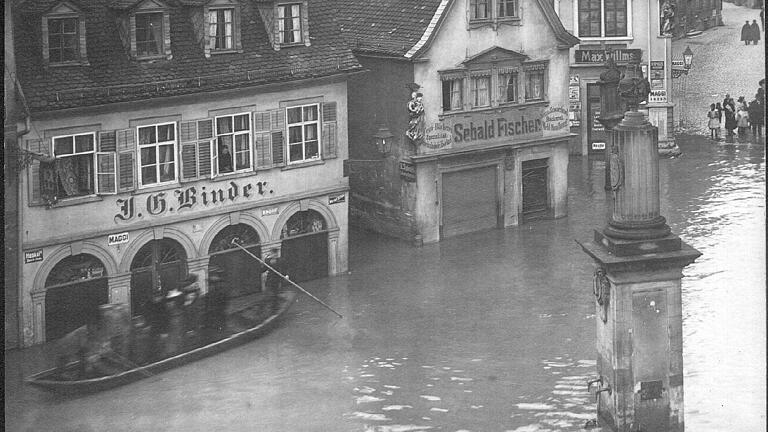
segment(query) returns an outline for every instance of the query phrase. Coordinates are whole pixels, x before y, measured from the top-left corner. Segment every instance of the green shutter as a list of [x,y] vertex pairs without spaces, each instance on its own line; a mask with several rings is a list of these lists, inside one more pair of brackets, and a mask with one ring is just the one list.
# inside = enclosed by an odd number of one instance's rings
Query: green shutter
[[272,163],[276,166],[285,166],[285,144],[284,140],[285,120],[285,109],[276,109],[274,110],[270,110],[270,122],[271,132],[270,137],[271,145]]
[[100,152],[115,152],[117,149],[117,136],[116,131],[103,131],[98,133],[99,139],[99,148],[98,146]]
[[181,143],[180,148],[181,158],[181,181],[188,181],[197,179],[198,175],[198,168],[197,163],[198,159],[197,154],[197,142],[188,142],[186,143]]
[[254,145],[256,152],[256,161],[255,166],[258,168],[267,168],[272,166],[272,160],[273,156],[271,146],[271,133],[269,132],[254,133]]
[[211,161],[211,141],[200,141],[197,143],[198,149],[198,174],[199,178],[207,178],[211,176],[211,170],[212,166]]
[[116,161],[116,152],[97,152],[96,157],[97,185],[97,194],[117,194],[116,179],[117,172]]

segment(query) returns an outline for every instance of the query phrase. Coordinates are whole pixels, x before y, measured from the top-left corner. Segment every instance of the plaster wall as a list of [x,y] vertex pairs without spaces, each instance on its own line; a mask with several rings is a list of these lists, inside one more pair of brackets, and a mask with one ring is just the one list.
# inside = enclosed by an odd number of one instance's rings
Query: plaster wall
[[[290,216],[298,211],[315,210],[323,216],[328,228],[329,275],[344,272],[348,267],[348,181],[342,175],[343,160],[347,158],[347,83],[337,82],[265,92],[250,90],[160,101],[144,107],[137,106],[63,113],[35,122],[30,139],[40,139],[50,130],[85,126],[98,130],[127,129],[131,120],[171,116],[179,121],[207,118],[210,110],[242,107],[242,111],[264,111],[277,108],[283,103],[314,98],[337,103],[337,157],[299,166],[280,167],[168,185],[113,195],[94,196],[78,203],[61,201],[53,207],[29,206],[29,175],[22,175],[23,249],[42,252],[43,260],[24,264],[19,282],[22,304],[23,342],[26,346],[44,341],[45,280],[55,264],[67,256],[85,253],[93,255],[101,260],[109,277],[109,302],[130,302],[130,264],[137,250],[151,239],[171,238],[181,244],[185,251],[190,272],[199,274],[204,281],[208,260],[208,249],[214,236],[226,226],[241,223],[251,226],[258,234],[264,251],[280,245],[281,230]],[[127,232],[129,243],[108,246],[108,235]],[[166,209],[151,216],[149,209],[152,201],[160,198],[166,201]],[[127,219],[123,207],[130,200],[136,205],[134,215]],[[210,193],[219,188],[226,199],[213,202]],[[182,198],[191,188],[195,188],[195,203]],[[203,203],[203,190],[208,192],[208,204]]]

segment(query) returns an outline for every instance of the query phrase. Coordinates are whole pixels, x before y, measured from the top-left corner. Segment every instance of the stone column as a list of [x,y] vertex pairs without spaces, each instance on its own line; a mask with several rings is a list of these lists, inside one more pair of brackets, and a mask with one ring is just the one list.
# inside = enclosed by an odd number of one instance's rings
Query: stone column
[[682,432],[684,428],[681,282],[683,268],[702,255],[672,233],[660,211],[658,155],[658,130],[647,121],[641,113],[629,111],[613,131],[615,150],[611,155],[610,178],[614,201],[605,229],[594,232],[594,241],[581,243],[583,250],[592,257],[596,265],[593,289],[597,314],[597,379],[587,385],[595,391],[600,425],[622,432],[654,431],[659,432]]

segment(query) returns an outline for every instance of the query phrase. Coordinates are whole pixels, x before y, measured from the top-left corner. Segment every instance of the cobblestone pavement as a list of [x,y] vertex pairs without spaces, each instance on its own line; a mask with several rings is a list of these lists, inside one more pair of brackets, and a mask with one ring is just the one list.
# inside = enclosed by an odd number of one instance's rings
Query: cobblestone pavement
[[693,65],[688,74],[673,80],[672,86],[673,98],[676,102],[675,111],[676,132],[701,135],[709,135],[706,116],[710,103],[722,102],[726,93],[735,99],[743,95],[749,103],[754,98],[759,80],[765,77],[765,32],[761,33],[759,44],[746,46],[740,39],[741,29],[746,20],[760,22],[759,10],[723,3],[722,17],[725,25],[708,29],[699,36],[672,41],[673,59],[682,59],[682,53],[688,45],[694,53]]

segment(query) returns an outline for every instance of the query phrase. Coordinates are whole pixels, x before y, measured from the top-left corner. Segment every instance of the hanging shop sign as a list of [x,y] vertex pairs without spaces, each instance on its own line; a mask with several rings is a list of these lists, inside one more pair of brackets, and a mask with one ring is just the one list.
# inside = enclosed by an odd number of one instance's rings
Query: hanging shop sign
[[404,160],[399,160],[399,170],[401,179],[408,182],[416,182],[416,170],[415,165],[411,162]]
[[253,183],[239,184],[233,181],[227,183],[211,184],[204,186],[192,186],[184,188],[154,193],[144,196],[132,196],[128,198],[117,199],[118,212],[113,218],[116,223],[126,222],[153,217],[159,217],[175,213],[181,213],[219,206],[226,206],[238,201],[249,200],[274,193],[266,181],[261,181]]
[[580,64],[604,64],[610,55],[616,63],[627,63],[633,60],[640,60],[642,55],[642,50],[638,49],[617,49],[612,51],[604,50],[575,50],[575,63]]
[[606,146],[606,143],[604,142],[594,142],[591,144],[591,148],[594,150],[605,150]]
[[569,116],[568,111],[562,107],[550,107],[542,114],[542,126],[545,131],[556,131],[567,128]]
[[580,127],[581,119],[581,113],[582,109],[581,106],[581,102],[569,102],[569,119],[571,127]]
[[330,205],[334,204],[343,203],[345,202],[346,194],[344,193],[338,193],[340,194],[330,195],[328,200]]
[[674,79],[678,78],[683,75],[687,75],[688,74],[688,70],[684,69],[672,69],[671,72],[672,78]]
[[452,131],[450,127],[441,123],[436,123],[425,129],[424,138],[424,145],[431,149],[440,149],[448,146],[453,142]]
[[579,86],[580,82],[580,78],[578,74],[574,74],[569,76],[569,86]]
[[651,61],[651,62],[650,66],[652,71],[655,70],[659,70],[663,71],[665,69],[664,65],[664,61]]
[[672,60],[671,64],[673,69],[676,68],[684,68],[684,61],[682,60]]
[[37,262],[39,262],[43,260],[43,249],[35,249],[37,250],[28,251],[24,251],[24,263],[27,264]]
[[128,232],[125,232],[121,233],[108,235],[108,246],[112,246],[127,243],[129,242],[129,234]]
[[651,90],[648,99],[649,102],[667,102],[667,94],[666,90],[661,89],[663,90]]

